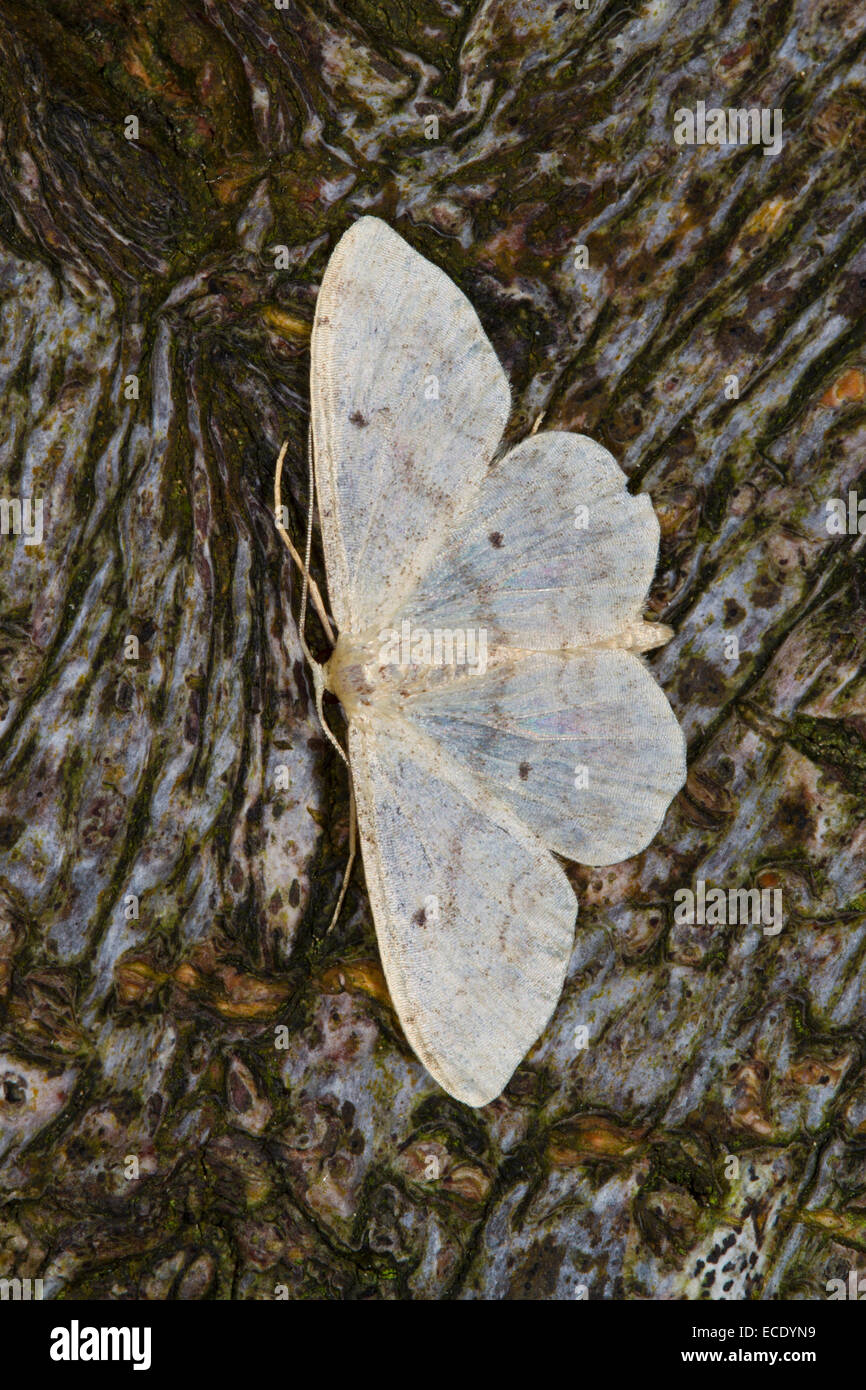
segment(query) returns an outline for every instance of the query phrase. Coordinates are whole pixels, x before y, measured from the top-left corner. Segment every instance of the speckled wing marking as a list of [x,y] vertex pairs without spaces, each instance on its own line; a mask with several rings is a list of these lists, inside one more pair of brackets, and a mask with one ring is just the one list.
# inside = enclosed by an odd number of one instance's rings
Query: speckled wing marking
[[685,738],[664,694],[637,656],[623,650],[599,650],[531,653],[488,669],[485,673],[412,696],[404,708],[404,715],[472,774],[490,796],[500,800],[552,850],[589,866],[616,863],[640,852],[658,832],[670,802],[686,778]]
[[396,717],[355,721],[349,727],[349,745],[368,888],[385,976],[406,1036],[423,1065],[448,1093],[478,1107],[497,1097],[550,1018],[559,997],[573,942],[576,899],[565,875],[540,842],[502,803],[494,801],[424,736]]
[[[488,473],[471,508],[458,521],[440,552],[394,619],[396,627],[405,616],[421,628],[484,628],[488,643],[532,650],[575,649],[621,636],[623,646],[631,645],[629,631],[646,629],[641,614],[657,561],[659,529],[649,496],[628,494],[625,475],[607,450],[586,436],[552,431],[529,437],[507,453]],[[572,698],[579,702],[582,692],[575,688]]]
[[316,479],[330,601],[339,629],[357,632],[386,620],[415,584],[445,540],[455,515],[473,499],[504,430],[511,404],[507,379],[470,303],[451,280],[378,219],[364,216],[343,235],[329,261],[318,297],[311,344],[311,396]]

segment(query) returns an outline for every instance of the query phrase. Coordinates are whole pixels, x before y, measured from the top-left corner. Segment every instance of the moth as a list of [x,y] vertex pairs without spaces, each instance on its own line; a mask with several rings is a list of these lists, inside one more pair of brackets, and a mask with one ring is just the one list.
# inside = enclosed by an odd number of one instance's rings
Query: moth
[[[686,774],[685,740],[670,705],[639,655],[670,638],[671,629],[642,620],[643,603],[656,567],[659,527],[648,496],[628,494],[624,474],[608,451],[584,435],[559,431],[534,433],[507,451],[501,445],[511,406],[509,383],[473,308],[452,280],[376,217],[362,216],[342,237],[328,261],[317,302],[311,342],[311,457],[331,611],[339,636],[324,667],[311,660],[320,715],[322,690],[332,691],[342,706],[365,877],[386,981],[406,1038],[429,1073],[450,1096],[477,1108],[496,1098],[548,1022],[560,997],[573,943],[578,901],[558,857],[592,866],[618,862],[641,851],[653,838]],[[310,528],[303,582],[307,593]]]

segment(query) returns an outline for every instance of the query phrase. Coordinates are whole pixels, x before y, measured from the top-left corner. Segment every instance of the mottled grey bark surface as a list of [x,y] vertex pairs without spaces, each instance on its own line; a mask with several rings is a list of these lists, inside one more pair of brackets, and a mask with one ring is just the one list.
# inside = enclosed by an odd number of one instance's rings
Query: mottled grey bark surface
[[[866,1257],[866,633],[863,537],[827,533],[827,499],[866,495],[864,171],[866,6],[846,0],[763,3],[501,3],[303,4],[6,0],[0,22],[5,59],[0,96],[0,494],[45,502],[43,538],[0,537],[0,1276],[43,1277],[47,1296],[101,1298],[348,1298],[618,1298],[817,1298]],[[374,211],[456,279],[476,306],[513,383],[515,440],[536,421],[598,437],[657,506],[664,543],[649,606],[677,635],[651,662],[689,736],[691,777],[650,849],[608,870],[569,869],[581,904],[572,966],[556,1018],[499,1101],[476,1113],[443,1095],[408,1051],[385,991],[360,867],[338,927],[325,936],[347,852],[347,776],[317,727],[297,635],[298,583],[272,525],[273,461],[285,436],[290,529],[304,529],[310,319],[328,251],[360,211]],[[677,146],[673,113],[697,105],[781,109],[784,148]],[[783,930],[675,922],[674,893],[696,884],[782,890]]]

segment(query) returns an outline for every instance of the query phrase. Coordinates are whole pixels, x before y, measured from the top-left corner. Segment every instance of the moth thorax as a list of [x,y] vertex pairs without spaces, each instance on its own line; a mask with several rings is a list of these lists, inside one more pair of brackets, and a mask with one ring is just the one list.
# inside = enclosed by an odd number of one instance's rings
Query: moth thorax
[[376,670],[375,653],[369,645],[351,634],[343,634],[339,636],[333,652],[324,667],[325,687],[335,695],[349,716],[369,704],[373,693]]

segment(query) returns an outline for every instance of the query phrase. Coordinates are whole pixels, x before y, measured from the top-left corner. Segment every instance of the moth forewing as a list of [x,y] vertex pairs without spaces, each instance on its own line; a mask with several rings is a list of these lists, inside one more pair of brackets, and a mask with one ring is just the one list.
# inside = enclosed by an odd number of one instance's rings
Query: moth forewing
[[[474,496],[500,442],[511,405],[506,377],[469,301],[443,272],[426,260],[378,218],[361,217],[340,240],[328,264],[317,301],[311,343],[311,401],[317,484],[327,573],[333,611],[340,629],[359,633],[397,608],[443,543],[463,499]],[[434,396],[425,387],[431,375],[437,383]]]

